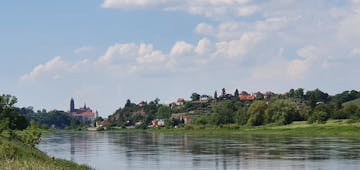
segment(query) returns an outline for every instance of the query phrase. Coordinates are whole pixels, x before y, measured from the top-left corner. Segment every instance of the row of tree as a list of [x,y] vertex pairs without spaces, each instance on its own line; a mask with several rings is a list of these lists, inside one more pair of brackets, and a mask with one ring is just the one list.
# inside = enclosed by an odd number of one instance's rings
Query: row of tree
[[[197,124],[206,124],[219,125],[235,123],[241,125],[257,126],[267,124],[288,124],[294,121],[307,121],[310,123],[322,123],[329,119],[359,119],[360,109],[355,104],[344,104],[347,102],[356,99],[360,97],[360,93],[356,91],[345,91],[339,94],[332,96],[318,89],[306,92],[301,88],[297,89],[291,89],[288,93],[282,94],[272,94],[270,98],[266,98],[260,97],[253,101],[240,101],[239,97],[223,98],[220,100],[210,100],[207,102],[194,102],[199,100],[201,96],[197,93],[192,93],[191,97],[192,101],[186,101],[183,105],[174,107],[162,104],[159,104],[159,98],[149,102],[145,102],[141,105],[135,104],[128,100],[123,108],[118,109],[109,119],[116,125],[134,125],[138,122],[148,125],[155,119],[165,119],[171,125],[177,125],[179,121],[171,118],[171,115],[175,113],[185,113],[189,115],[191,112],[192,123]],[[226,92],[224,88],[220,96],[226,96]],[[239,95],[239,91],[236,89],[233,96]]]
[[345,103],[347,102],[356,99],[360,97],[360,93],[354,90],[341,93],[334,96],[331,96],[317,89],[304,93],[304,89],[291,89],[288,94],[275,95],[269,100],[254,100],[256,101],[246,103],[238,100],[231,100],[220,102],[216,102],[213,106],[210,113],[200,116],[194,120],[194,124],[210,124],[219,125],[232,123],[236,123],[240,125],[244,125],[255,126],[274,123],[284,125],[288,124],[294,121],[307,121],[310,123],[323,123],[330,119],[347,119],[360,120],[360,109],[357,105],[350,103]]

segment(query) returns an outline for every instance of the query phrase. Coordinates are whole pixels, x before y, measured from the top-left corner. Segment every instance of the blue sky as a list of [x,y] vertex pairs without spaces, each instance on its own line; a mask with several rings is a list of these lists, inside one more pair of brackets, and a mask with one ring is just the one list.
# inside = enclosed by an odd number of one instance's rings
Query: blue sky
[[36,110],[41,108],[68,110],[69,100],[74,97],[77,108],[85,103],[100,112],[103,116],[111,114],[129,98],[136,102],[143,100],[151,101],[158,96],[162,102],[169,102],[181,97],[187,98],[194,92],[211,94],[224,87],[231,93],[236,88],[250,92],[271,90],[277,92],[284,92],[292,88],[303,87],[308,90],[319,88],[332,94],[351,89],[359,90],[360,81],[356,78],[360,71],[360,28],[360,0],[320,0],[316,1],[276,0],[263,1],[258,0],[123,0],[32,1],[1,1],[0,10],[0,78],[0,92],[17,96],[19,100],[18,106],[34,106]]

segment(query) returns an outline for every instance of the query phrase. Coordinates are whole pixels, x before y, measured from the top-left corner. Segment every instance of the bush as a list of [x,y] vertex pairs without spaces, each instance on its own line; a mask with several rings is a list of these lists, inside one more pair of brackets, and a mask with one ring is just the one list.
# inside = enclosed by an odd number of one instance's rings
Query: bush
[[192,121],[194,124],[201,125],[205,125],[210,123],[209,118],[206,116],[201,116],[196,118]]
[[315,111],[310,117],[308,121],[310,123],[322,123],[320,124],[326,123],[327,119],[328,120],[330,116],[331,115],[323,111]]

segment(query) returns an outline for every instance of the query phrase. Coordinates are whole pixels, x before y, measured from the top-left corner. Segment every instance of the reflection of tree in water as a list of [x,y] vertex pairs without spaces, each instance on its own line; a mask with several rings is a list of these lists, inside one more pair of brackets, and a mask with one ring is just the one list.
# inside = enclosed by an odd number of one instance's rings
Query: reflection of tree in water
[[145,160],[160,161],[160,156],[162,153],[175,152],[183,153],[192,155],[192,162],[194,167],[198,167],[205,162],[211,162],[220,169],[226,169],[228,164],[236,165],[237,168],[242,160],[251,159],[305,160],[346,159],[360,159],[360,148],[357,146],[359,139],[341,138],[308,137],[268,136],[247,135],[241,136],[205,136],[181,134],[140,133],[129,133],[116,141],[122,146],[127,147],[126,155],[129,160],[134,156],[140,156]]
[[[106,137],[106,134],[98,133],[87,133],[71,134],[71,133],[67,135],[66,134],[65,139],[67,138],[69,140],[70,146],[70,150],[71,160],[74,161],[76,160],[74,159],[80,155],[76,155],[78,154],[83,155],[88,155],[95,154],[95,153],[99,148],[98,149],[99,146],[94,141],[98,140],[97,139]],[[87,157],[84,157],[84,160],[88,160]]]
[[344,139],[334,138],[322,138],[290,137],[282,136],[278,137],[268,136],[255,136],[245,135],[247,136],[225,137],[210,137],[203,136],[204,140],[196,140],[197,137],[193,137],[196,139],[190,139],[191,153],[197,155],[220,155],[228,157],[241,157],[245,159],[291,159],[295,160],[300,159],[329,159],[333,158],[348,159],[360,159],[360,148],[358,144],[360,140],[356,139],[342,138]]
[[[65,134],[52,139],[61,145],[66,146],[67,152],[71,154],[71,160],[81,160],[86,163],[97,157],[91,156],[95,154],[103,153],[104,148],[112,150],[104,153],[117,154],[106,157],[114,157],[125,164],[126,169],[139,169],[139,164],[143,164],[152,168],[162,167],[170,162],[172,163],[181,162],[178,166],[183,164],[189,166],[193,169],[208,167],[213,167],[213,169],[244,169],[255,166],[259,167],[273,163],[270,167],[277,167],[279,162],[285,165],[296,165],[298,169],[306,168],[306,163],[330,161],[345,160],[360,160],[360,139],[351,138],[315,137],[265,136],[247,135],[237,136],[193,135],[185,134],[169,134],[138,132],[95,132],[93,133],[87,133]],[[97,143],[102,142],[102,144]]]

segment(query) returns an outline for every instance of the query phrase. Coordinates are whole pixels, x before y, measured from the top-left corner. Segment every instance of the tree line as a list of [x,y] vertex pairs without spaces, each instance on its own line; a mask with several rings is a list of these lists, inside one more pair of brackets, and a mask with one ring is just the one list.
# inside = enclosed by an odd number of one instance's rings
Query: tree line
[[[173,107],[172,104],[160,104],[158,98],[153,101],[145,102],[141,105],[133,103],[128,99],[123,108],[119,108],[114,114],[109,117],[114,126],[129,126],[142,123],[143,127],[149,125],[153,119],[165,119],[167,126],[174,126],[183,125],[184,122],[172,117],[173,114],[180,113],[184,113],[192,118],[191,124],[208,125],[214,125],[218,126],[226,124],[234,124],[250,126],[256,126],[268,124],[273,124],[284,125],[292,123],[294,121],[307,121],[310,123],[324,123],[329,119],[347,119],[355,121],[360,120],[360,109],[358,105],[350,103],[345,103],[352,100],[360,98],[360,92],[355,90],[343,92],[332,96],[318,89],[307,91],[301,88],[289,90],[286,94],[275,94],[271,92],[264,94],[258,93],[257,98],[252,101],[243,101],[239,99],[239,95],[248,94],[244,91],[240,93],[237,88],[233,94],[227,94],[224,87],[219,96],[215,90],[214,96],[202,95],[195,92],[191,94],[190,101],[185,101],[183,105]],[[207,97],[207,102],[200,102],[200,97]]]

